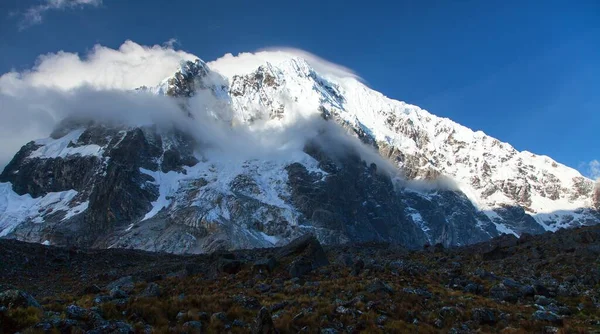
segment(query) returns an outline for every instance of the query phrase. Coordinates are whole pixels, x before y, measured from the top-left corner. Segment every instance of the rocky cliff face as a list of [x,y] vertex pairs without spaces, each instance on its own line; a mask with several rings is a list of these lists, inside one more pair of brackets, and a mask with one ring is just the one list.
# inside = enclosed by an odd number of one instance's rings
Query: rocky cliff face
[[[196,253],[238,248],[267,247],[281,244],[310,231],[326,244],[376,240],[416,247],[426,244],[464,245],[486,240],[503,233],[534,233],[600,222],[600,194],[592,181],[546,157],[517,151],[508,144],[433,115],[417,107],[387,98],[351,78],[337,78],[319,74],[303,60],[292,57],[279,64],[266,63],[253,71],[227,78],[213,71],[202,61],[184,63],[178,72],[155,87],[141,87],[138,93],[167,95],[178,100],[187,117],[192,117],[187,101],[201,92],[217,101],[212,107],[216,118],[233,126],[267,121],[282,126],[287,115],[300,109],[307,115],[317,115],[326,126],[306,142],[303,150],[279,159],[269,158],[234,160],[216,157],[192,135],[170,126],[128,126],[69,119],[64,121],[49,138],[27,143],[15,156],[0,176],[0,236],[29,241],[102,248],[119,247],[183,253]],[[364,148],[348,146],[341,153],[332,151],[322,142],[331,142],[330,126],[339,127],[403,171],[405,180],[399,182],[383,170],[387,167],[365,157]],[[339,148],[345,141],[341,139],[332,145]]]

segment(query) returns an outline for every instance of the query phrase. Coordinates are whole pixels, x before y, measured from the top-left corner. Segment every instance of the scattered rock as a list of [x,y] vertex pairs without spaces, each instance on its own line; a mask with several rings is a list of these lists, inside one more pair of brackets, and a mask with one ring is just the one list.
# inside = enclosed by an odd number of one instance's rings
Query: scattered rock
[[456,307],[448,306],[444,306],[446,307],[442,307],[439,312],[440,317],[441,317],[444,319],[456,316],[457,315],[460,313],[458,309]]
[[358,259],[352,266],[352,275],[357,276],[358,276],[365,266],[365,264],[363,260],[362,259]]
[[339,265],[345,267],[352,267],[354,263],[353,257],[346,253],[342,253],[337,257],[335,262]]
[[270,311],[272,312],[276,312],[283,309],[290,304],[288,303],[290,302],[284,301],[283,302],[277,303],[270,306]]
[[217,268],[219,272],[230,274],[235,274],[239,272],[242,268],[243,263],[241,261],[237,260],[233,260],[225,258],[220,258],[217,263]]
[[480,324],[494,325],[497,321],[497,320],[494,314],[494,311],[488,308],[477,308],[473,310],[472,311],[472,320]]
[[212,314],[210,321],[211,319],[211,323],[212,322],[216,321],[227,322],[227,315],[223,312],[219,312]]
[[87,332],[87,334],[103,334],[107,333],[114,334],[133,334],[134,332],[133,327],[125,322],[119,321],[114,321],[107,324],[98,327],[91,331]]
[[543,330],[543,333],[546,334],[552,334],[559,333],[560,329],[556,327],[550,326],[545,326]]
[[260,283],[255,286],[256,290],[262,293],[265,293],[271,290],[271,286],[267,284],[261,283]]
[[87,320],[89,316],[89,311],[86,309],[73,304],[69,305],[66,309],[66,314],[69,319],[78,320]]
[[[600,302],[600,294],[596,284],[600,283],[600,271],[595,268],[597,258],[577,259],[574,252],[563,253],[548,240],[552,235],[534,236],[532,241],[517,245],[515,254],[526,254],[535,248],[544,256],[521,262],[518,255],[505,259],[482,262],[479,250],[488,246],[482,245],[444,249],[443,253],[416,251],[406,251],[400,255],[385,244],[369,243],[360,246],[326,246],[326,256],[350,263],[313,269],[314,246],[308,237],[278,262],[289,264],[306,264],[306,271],[302,274],[302,266],[297,267],[299,277],[289,278],[284,267],[272,267],[275,255],[285,254],[278,249],[259,249],[212,255],[175,256],[147,263],[143,269],[133,268],[131,263],[148,254],[131,252],[132,259],[110,261],[116,255],[127,250],[113,250],[99,262],[103,272],[93,271],[90,260],[80,263],[71,261],[61,274],[72,272],[79,283],[72,284],[79,293],[68,297],[52,293],[53,286],[47,284],[27,289],[43,297],[47,311],[21,308],[34,304],[15,287],[0,286],[0,332],[7,333],[36,331],[43,332],[130,333],[133,327],[135,332],[146,333],[161,331],[197,333],[219,328],[223,332],[263,331],[258,326],[276,332],[273,322],[285,324],[285,331],[308,333],[324,331],[346,333],[368,331],[390,332],[396,326],[410,326],[414,329],[456,333],[495,332],[504,328],[508,331],[523,331],[524,324],[531,331],[551,333],[568,329],[582,332],[600,325],[597,319]],[[154,283],[146,279],[156,273],[164,274],[183,267],[204,268],[198,274],[181,279],[162,276]],[[144,308],[170,304],[167,319],[151,320],[136,303]],[[234,276],[217,270],[217,263],[239,262],[242,271]],[[202,302],[211,303],[210,308],[224,311],[211,315],[195,311],[203,308]],[[225,293],[215,292],[216,302],[204,300],[215,287],[223,287]],[[132,288],[134,277],[144,278],[145,289]],[[3,261],[14,256],[11,248],[3,248],[0,240]],[[32,320],[17,329],[14,315]],[[0,263],[2,276],[13,271],[14,263],[9,266]],[[119,279],[110,283],[112,289],[91,285]],[[63,308],[55,307],[64,300],[74,303]],[[268,317],[261,313],[261,302],[267,305]],[[30,263],[43,264],[29,253]],[[85,308],[77,305],[88,305],[91,297],[95,307]],[[153,259],[159,259],[166,254],[152,254]],[[26,278],[22,283],[25,288],[32,283]],[[21,274],[29,270],[29,265],[18,270]],[[307,300],[287,297],[305,295]],[[405,307],[407,302],[416,304],[414,308]],[[52,280],[53,284],[64,284],[59,280]],[[331,305],[325,313],[322,305]],[[55,270],[60,266],[55,263],[50,269]],[[514,301],[517,305],[509,305],[505,301]],[[86,249],[78,256],[85,257]],[[149,301],[139,297],[153,297]],[[354,267],[357,275],[351,276]]]
[[188,271],[185,269],[181,269],[170,273],[165,276],[168,278],[175,278],[182,279],[188,277]]
[[534,290],[536,295],[540,295],[548,297],[550,297],[550,291],[543,285],[539,283],[533,285]]
[[523,285],[519,290],[522,296],[529,297],[531,297],[535,295],[535,290],[533,286],[529,285]]
[[101,292],[102,292],[101,288],[96,285],[91,285],[84,288],[83,293],[86,294],[97,294]]
[[41,308],[40,304],[35,300],[32,296],[25,292],[17,289],[11,286],[5,286],[0,285],[0,305],[9,309],[20,307],[30,307]]
[[294,255],[297,257],[292,263],[289,270],[291,277],[300,277],[318,268],[329,264],[327,257],[319,241],[312,234],[306,234],[294,240],[287,245],[281,248],[277,253],[277,259],[282,259]]
[[403,288],[403,290],[402,290],[404,293],[413,294],[423,297],[428,298],[432,298],[433,296],[430,292],[424,289],[418,288]]
[[542,295],[536,295],[534,296],[535,304],[537,304],[542,306],[546,306],[552,304],[556,304],[556,302],[555,300]]
[[475,275],[482,279],[489,280],[498,280],[499,278],[499,277],[492,273],[485,270],[481,268],[477,268],[474,272]]
[[255,298],[242,295],[235,295],[237,296],[233,296],[232,300],[236,303],[247,309],[259,309],[261,306],[260,302]]
[[197,315],[199,319],[199,320],[204,321],[209,321],[211,317],[207,312],[199,312]]
[[202,322],[198,321],[187,321],[189,322],[185,322],[182,326],[183,329],[189,332],[199,332],[201,331],[203,327]]
[[508,289],[502,283],[492,287],[489,292],[490,297],[500,301],[515,302],[517,301],[517,296]]
[[303,258],[301,258],[292,262],[290,266],[289,272],[292,277],[300,277],[312,271],[313,269],[313,263]]
[[323,328],[325,329],[321,329],[320,333],[323,334],[338,334],[339,332],[339,331],[333,328]]
[[532,319],[540,321],[545,321],[557,324],[562,324],[562,318],[556,314],[552,313],[553,312],[539,310],[535,311],[532,315]]
[[105,295],[99,295],[94,298],[94,303],[97,304],[101,304],[112,300],[113,298],[109,296]]
[[260,272],[266,272],[270,273],[274,270],[277,265],[277,260],[273,257],[269,257],[267,258],[263,258],[258,260],[254,262],[253,266],[253,270]]
[[354,313],[348,308],[340,305],[336,308],[336,312],[340,314],[349,314]]
[[108,284],[106,287],[107,290],[111,291],[116,288],[121,289],[127,292],[131,292],[134,288],[134,281],[132,277],[133,276],[125,276]]
[[479,295],[483,294],[484,288],[481,284],[472,283],[469,283],[464,287],[463,291],[466,293],[469,293]]
[[142,297],[158,297],[161,295],[161,291],[160,287],[157,283],[151,282],[153,283],[149,283],[142,293],[139,295]]
[[394,294],[394,291],[392,287],[379,279],[375,279],[366,287],[366,291],[373,294],[379,293],[381,292],[386,293],[392,295]]
[[113,288],[110,292],[110,297],[114,299],[120,299],[127,298],[128,296],[128,294],[124,291],[118,288]]
[[384,315],[380,315],[377,319],[376,321],[378,325],[382,326],[387,322],[388,318],[388,317]]
[[248,326],[249,325],[245,322],[241,320],[237,319],[236,319],[231,322],[232,326],[237,327],[241,327],[243,328]]
[[484,261],[488,261],[501,260],[511,255],[507,252],[503,250],[498,246],[497,246],[495,247],[489,251],[482,253],[482,257]]
[[181,311],[176,315],[176,318],[178,322],[183,322],[187,316],[187,312]]
[[274,334],[278,332],[275,328],[269,310],[263,306],[260,310],[256,319],[255,318],[255,323],[252,329],[252,333],[257,334]]
[[517,289],[521,288],[522,285],[516,281],[512,279],[509,278],[505,278],[502,282],[503,285],[509,288],[515,288]]

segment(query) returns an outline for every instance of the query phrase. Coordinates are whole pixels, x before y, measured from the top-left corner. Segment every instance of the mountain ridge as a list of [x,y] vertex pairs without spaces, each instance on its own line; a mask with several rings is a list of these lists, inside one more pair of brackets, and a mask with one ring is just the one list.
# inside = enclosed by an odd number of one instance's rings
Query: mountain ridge
[[[4,203],[0,236],[39,242],[148,249],[175,252],[202,252],[224,249],[274,246],[311,230],[325,243],[377,240],[419,246],[427,242],[460,245],[486,240],[502,233],[538,233],[599,222],[600,192],[591,180],[549,158],[516,151],[512,146],[406,103],[388,98],[352,78],[343,78],[317,73],[306,61],[296,56],[277,64],[266,63],[247,74],[225,77],[200,60],[184,62],[180,70],[154,87],[140,87],[136,93],[163,95],[176,99],[189,118],[197,118],[198,100],[209,117],[201,119],[208,134],[213,120],[251,135],[232,138],[241,141],[287,140],[281,146],[303,146],[299,150],[284,150],[277,159],[262,156],[244,159],[231,158],[252,146],[241,146],[229,156],[215,155],[210,146],[219,146],[232,132],[200,145],[194,134],[153,126],[125,127],[64,122],[50,139],[32,142],[23,147],[0,176]],[[66,173],[70,170],[96,170],[92,176],[82,172],[79,179]],[[337,132],[338,125],[359,140],[346,139]],[[388,175],[398,167],[405,172],[399,183],[396,175]],[[277,153],[277,142],[259,148]],[[285,132],[301,133],[300,139],[285,136]],[[128,203],[133,209],[123,207],[116,197]],[[331,148],[346,147],[343,155]],[[318,203],[306,200],[317,197]]]

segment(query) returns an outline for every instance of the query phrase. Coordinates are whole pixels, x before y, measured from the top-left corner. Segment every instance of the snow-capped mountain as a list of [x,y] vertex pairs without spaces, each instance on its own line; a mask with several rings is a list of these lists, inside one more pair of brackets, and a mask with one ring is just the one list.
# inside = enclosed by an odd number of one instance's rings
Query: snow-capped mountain
[[[305,59],[279,55],[259,66],[233,75],[219,72],[200,60],[182,63],[180,70],[154,87],[142,87],[131,93],[164,95],[176,100],[188,122],[202,125],[191,132],[187,126],[142,125],[135,126],[76,119],[65,119],[49,138],[30,142],[19,151],[0,176],[0,236],[50,244],[101,247],[125,247],[181,253],[270,246],[283,243],[303,233],[313,232],[325,243],[378,240],[399,243],[413,247],[441,242],[446,245],[461,245],[486,240],[502,233],[538,233],[600,222],[600,188],[577,172],[546,157],[515,150],[512,146],[408,104],[388,98],[352,78],[317,72]],[[224,137],[211,130],[214,126],[226,128]],[[198,109],[209,115],[210,119],[198,118]],[[394,167],[404,174],[396,178]]]

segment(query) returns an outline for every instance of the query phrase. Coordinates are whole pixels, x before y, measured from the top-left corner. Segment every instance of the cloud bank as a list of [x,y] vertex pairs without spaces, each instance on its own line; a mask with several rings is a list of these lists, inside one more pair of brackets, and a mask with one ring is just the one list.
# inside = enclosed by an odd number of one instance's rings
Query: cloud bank
[[[0,169],[2,169],[23,144],[31,140],[48,136],[54,126],[62,119],[74,113],[94,115],[109,115],[118,111],[123,116],[143,118],[156,109],[152,104],[145,106],[146,100],[138,94],[123,93],[141,86],[153,86],[176,71],[181,61],[195,59],[194,55],[181,51],[177,51],[168,46],[143,46],[131,41],[127,41],[117,49],[96,45],[88,54],[81,56],[75,53],[64,52],[52,53],[40,56],[31,70],[20,72],[9,72],[0,76],[0,111],[2,119],[0,123]],[[128,108],[134,109],[135,104],[146,109],[143,113],[129,112]]]
[[83,57],[76,53],[71,53],[62,51],[39,56],[33,69],[23,72],[10,72],[0,76],[0,92],[6,92],[10,93],[23,88],[51,88],[61,90],[68,90],[83,86],[88,86],[99,89],[111,89],[128,90],[143,86],[153,86],[174,73],[182,60],[193,60],[198,57],[186,52],[174,50],[170,45],[160,46],[143,46],[131,41],[126,41],[117,50],[96,44],[91,51]]
[[331,62],[303,50],[283,47],[273,47],[260,50],[253,53],[246,52],[240,53],[236,56],[230,53],[226,54],[214,61],[208,63],[209,66],[226,77],[230,78],[236,75],[242,75],[251,73],[259,67],[267,62],[277,65],[291,58],[296,57],[304,59],[313,68],[322,75],[337,78],[353,78],[359,80],[363,80],[353,71],[343,66]]
[[593,160],[588,163],[587,168],[587,172],[590,178],[597,180],[600,182],[600,161],[598,160]]
[[101,5],[103,0],[44,0],[41,4],[28,8],[22,15],[22,19],[18,26],[22,30],[34,25],[42,23],[44,15],[49,11],[56,10],[63,10],[76,8],[93,7],[97,7]]
[[[162,45],[144,46],[127,40],[117,50],[97,44],[89,53],[83,55],[62,51],[39,56],[33,68],[22,72],[9,72],[0,76],[0,102],[3,106],[3,120],[0,124],[0,169],[6,164],[24,143],[31,140],[48,136],[56,124],[66,117],[76,114],[89,117],[122,118],[125,123],[137,122],[148,123],[160,117],[178,115],[172,100],[164,101],[159,97],[147,97],[142,94],[130,94],[131,90],[143,86],[153,87],[177,71],[182,61],[198,59],[195,55],[174,49],[175,41],[171,40]],[[296,57],[303,57],[323,75],[358,78],[354,72],[303,51],[289,48],[284,50],[259,51],[255,53],[243,53],[236,56],[229,54],[207,64],[214,70],[226,76],[249,73],[268,61],[275,64]],[[262,131],[269,131],[269,136],[252,140],[262,142],[262,147],[274,153],[273,148],[268,146],[273,136],[280,132],[280,142],[286,142],[289,147],[303,144],[304,136],[291,136],[293,123],[297,123],[296,128],[297,132],[311,133],[311,129],[299,124],[305,124],[297,119],[290,119],[285,130],[272,125],[253,124],[254,136]],[[227,113],[227,107],[208,96],[200,95],[189,103],[198,110],[213,110],[218,107],[221,114]],[[248,142],[248,138],[240,138],[242,129],[236,129],[236,134],[212,131],[215,127],[203,129],[207,133],[212,133],[214,138],[221,136],[237,138],[237,143]],[[53,0],[44,5],[50,8],[64,8],[77,4],[93,4],[95,1],[79,2]],[[255,151],[238,144],[229,148],[240,152]],[[299,118],[294,113],[289,112],[290,118]],[[196,115],[197,119],[203,119],[204,115]],[[294,106],[290,105],[286,109],[293,110]],[[183,121],[183,126],[190,126]],[[230,142],[224,139],[220,142]]]
[[[117,49],[97,45],[86,55],[64,52],[52,53],[40,56],[33,69],[22,72],[10,72],[0,76],[0,103],[3,107],[0,131],[0,170],[4,167],[22,145],[31,140],[48,136],[61,120],[71,117],[136,126],[155,124],[162,126],[174,126],[191,134],[204,149],[204,154],[239,162],[250,159],[290,161],[302,157],[306,142],[314,140],[333,157],[354,152],[368,163],[375,163],[379,171],[397,179],[402,176],[393,164],[333,123],[324,121],[316,110],[304,110],[302,105],[282,97],[286,112],[281,120],[257,120],[251,124],[232,125],[233,111],[229,101],[208,90],[202,90],[185,102],[192,119],[181,108],[180,100],[133,89],[143,86],[155,86],[178,70],[182,61],[197,59],[193,54],[173,49],[173,42],[160,46],[143,46],[131,41],[127,41]],[[302,57],[321,74],[343,78],[359,78],[349,70],[304,52],[289,49],[284,51],[263,51],[235,56],[227,55],[208,64],[212,69],[225,75],[250,73],[267,61],[275,63],[294,57]],[[433,187],[456,188],[445,181]],[[419,188],[407,183],[408,187]]]

